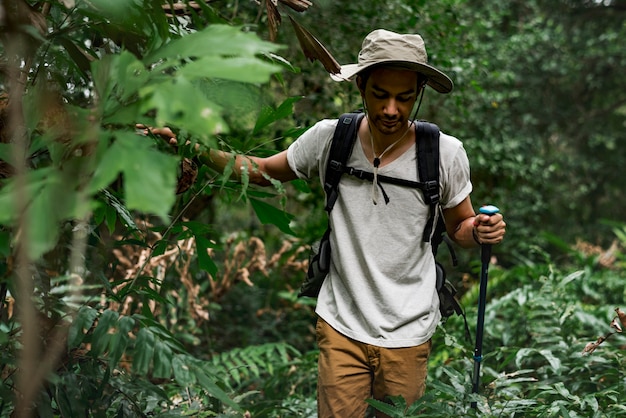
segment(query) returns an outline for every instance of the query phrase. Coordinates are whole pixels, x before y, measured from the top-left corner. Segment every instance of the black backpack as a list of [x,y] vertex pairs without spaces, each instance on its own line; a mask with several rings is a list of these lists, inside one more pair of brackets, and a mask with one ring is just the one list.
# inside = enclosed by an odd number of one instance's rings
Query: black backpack
[[[446,241],[455,266],[457,263],[456,256],[447,235],[439,203],[439,128],[434,124],[418,120],[415,124],[416,134],[417,166],[420,181],[413,181],[378,175],[377,179],[385,200],[389,201],[380,183],[389,183],[422,190],[425,201],[429,206],[429,218],[421,238],[426,242],[430,241],[433,253],[436,257],[439,245]],[[341,176],[347,174],[368,181],[374,181],[373,173],[346,166],[352,151],[359,126],[364,114],[359,112],[343,114],[340,118],[334,133],[325,175],[324,188],[326,195],[326,204],[325,209],[329,215],[339,195],[338,186]],[[322,238],[312,246],[307,275],[298,296],[317,297],[330,266],[331,251],[329,237],[331,229],[329,224]],[[436,261],[437,277],[437,288],[440,300],[440,312],[445,319],[455,313],[463,316],[463,311],[456,297],[456,289],[446,278],[445,270],[440,263]]]

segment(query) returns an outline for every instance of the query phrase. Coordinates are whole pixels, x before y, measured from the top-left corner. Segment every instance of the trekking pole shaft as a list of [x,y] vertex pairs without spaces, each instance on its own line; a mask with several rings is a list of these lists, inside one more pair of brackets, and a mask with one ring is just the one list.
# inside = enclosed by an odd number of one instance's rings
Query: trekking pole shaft
[[[481,244],[481,265],[480,286],[478,304],[477,324],[476,333],[476,341],[474,353],[474,365],[473,384],[472,393],[479,393],[480,375],[480,370],[482,359],[482,350],[484,330],[484,321],[486,306],[487,289],[488,279],[488,270],[491,257],[491,244]],[[485,206],[480,209],[480,213],[489,215],[493,215],[499,212],[499,209],[494,206]],[[476,402],[472,402],[472,408],[477,407]]]
[[491,245],[482,244],[481,249],[481,258],[482,262],[481,269],[481,277],[478,304],[477,326],[476,333],[476,341],[474,353],[475,366],[474,369],[474,379],[473,394],[478,392],[479,377],[480,367],[482,359],[482,350],[484,330],[484,319],[485,315],[488,277],[488,272],[489,260],[491,256]]

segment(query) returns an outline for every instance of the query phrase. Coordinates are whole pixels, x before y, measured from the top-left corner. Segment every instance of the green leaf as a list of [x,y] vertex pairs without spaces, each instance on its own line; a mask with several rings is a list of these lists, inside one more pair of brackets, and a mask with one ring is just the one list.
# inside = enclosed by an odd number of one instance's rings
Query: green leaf
[[142,296],[142,299],[145,300],[144,306],[149,303],[146,302],[151,301],[155,302],[164,306],[170,305],[173,303],[167,299],[159,293],[159,291],[152,288],[148,286],[145,286],[135,292],[138,296]]
[[114,328],[120,315],[115,311],[109,310],[105,310],[100,316],[96,327],[91,338],[91,356],[97,357],[101,355],[109,345],[109,341],[111,337],[110,329]]
[[85,337],[86,333],[92,326],[98,315],[98,311],[88,306],[82,306],[78,311],[75,318],[68,331],[68,349],[77,348],[82,342]]
[[108,54],[100,59],[91,63],[91,69],[94,86],[97,96],[101,98],[105,109],[107,108],[107,104],[114,104],[115,102],[111,99],[111,95],[114,85],[114,81],[111,76],[119,58],[119,56]]
[[112,369],[116,367],[125,351],[129,343],[130,339],[129,333],[133,329],[135,322],[133,318],[126,316],[122,316],[117,323],[115,332],[109,342],[109,367]]
[[155,341],[155,337],[149,328],[141,328],[138,333],[135,343],[134,358],[133,356],[132,368],[133,372],[142,375],[147,375],[154,353]]
[[191,370],[190,365],[185,361],[188,356],[184,355],[175,355],[172,362],[173,369],[175,378],[178,384],[184,387],[190,386],[196,384],[196,378],[195,374]]
[[241,411],[241,407],[236,403],[228,397],[228,396],[215,382],[202,368],[199,364],[195,364],[192,368],[195,375],[200,386],[217,399],[223,403],[229,406],[237,411]]
[[129,30],[136,29],[137,21],[141,21],[142,13],[143,12],[140,0],[90,0],[88,1],[77,1],[76,7],[80,9],[84,12],[93,11],[98,16],[111,22],[111,24],[119,25]]
[[136,58],[130,51],[122,51],[116,62],[117,78],[116,82],[119,91],[117,97],[123,104],[128,99],[132,96],[137,94],[140,88],[142,88],[148,82],[150,75],[143,63]]
[[[57,241],[59,232],[59,222],[67,219],[80,218],[88,212],[88,201],[81,199],[80,194],[76,192],[76,185],[61,172],[51,167],[47,167],[29,172],[24,176],[25,187],[21,190],[16,189],[18,184],[13,177],[0,191],[0,224],[13,225],[18,219],[18,214],[25,215],[24,223],[29,226],[25,230],[27,235],[26,246],[30,259],[36,260],[43,254],[53,248]],[[17,198],[23,199],[27,206],[27,210],[17,209]]]
[[218,270],[217,266],[210,256],[208,252],[208,248],[213,248],[216,246],[210,240],[203,237],[204,236],[196,235],[196,243],[199,267],[203,270],[207,271],[211,275],[215,276]]
[[190,79],[199,78],[217,78],[248,83],[265,83],[269,81],[272,74],[279,71],[280,67],[261,60],[254,57],[220,57],[213,56],[209,57],[203,57],[186,65],[178,71],[177,75],[182,75]]
[[171,377],[172,369],[172,362],[173,354],[171,349],[169,345],[161,340],[157,340],[155,346],[154,350],[153,363],[154,363],[153,370],[153,378],[164,378],[166,379]]
[[[201,235],[206,235],[214,231],[212,225],[202,222],[192,221],[181,222],[180,226],[188,229],[195,236]],[[182,228],[181,231],[182,233]]]
[[296,235],[291,229],[289,225],[294,216],[267,203],[258,199],[250,198],[250,201],[255,212],[259,220],[264,224],[272,224],[278,227],[283,232],[293,235]]
[[11,236],[9,232],[5,231],[0,231],[0,256],[1,256],[5,258],[9,257],[11,253]]
[[141,112],[144,113],[156,111],[156,125],[161,126],[179,126],[196,135],[208,145],[207,141],[210,135],[228,132],[228,126],[221,116],[221,108],[207,98],[197,86],[182,75],[168,77],[158,83],[153,83],[142,88],[139,95],[143,98]]
[[[242,56],[253,57],[261,53],[276,51],[282,47],[272,43],[263,41],[252,32],[244,32],[239,28],[227,25],[213,24],[201,30],[187,35],[171,42],[143,59],[146,64],[151,64],[161,60],[174,60],[190,58],[197,58],[210,56],[227,57],[237,57]],[[175,62],[166,62],[163,66],[174,65]]]
[[0,143],[0,160],[4,161],[9,162],[13,160],[13,148],[16,144],[6,143]]
[[374,407],[378,411],[382,412],[387,415],[391,417],[399,417],[403,416],[404,408],[400,408],[397,406],[388,404],[388,403],[373,399],[367,399],[366,402]]
[[289,98],[282,103],[279,107],[275,109],[269,106],[262,109],[257,119],[257,121],[253,131],[253,135],[256,134],[265,127],[281,119],[287,118],[293,114],[293,104],[303,98],[299,96]]
[[543,350],[539,350],[539,353],[547,359],[555,373],[560,373],[561,365],[561,360],[557,357],[554,354],[551,350],[545,349]]
[[166,249],[168,245],[168,241],[164,239],[162,240],[158,240],[153,246],[153,248],[151,256],[154,257],[164,254]]
[[118,132],[115,142],[106,152],[96,170],[90,186],[91,190],[95,192],[107,186],[121,173],[124,178],[124,191],[127,208],[155,214],[165,218],[176,199],[175,192],[178,162],[176,157],[162,153],[152,148],[151,144],[134,134],[127,132]]
[[56,38],[66,51],[71,58],[71,62],[75,64],[81,74],[85,77],[87,76],[87,72],[89,71],[91,66],[91,62],[97,58],[87,54],[85,50],[80,47],[75,43],[73,39],[64,35],[61,35]]
[[108,207],[112,210],[107,210],[105,215],[108,229],[111,233],[115,228],[116,214],[120,217],[125,227],[137,230],[138,228],[134,221],[133,217],[129,210],[111,193],[107,189],[103,189],[99,192],[105,197]]
[[115,230],[117,219],[116,213],[118,213],[115,208],[116,207],[111,206],[107,206],[105,217],[106,225],[110,233],[112,234]]

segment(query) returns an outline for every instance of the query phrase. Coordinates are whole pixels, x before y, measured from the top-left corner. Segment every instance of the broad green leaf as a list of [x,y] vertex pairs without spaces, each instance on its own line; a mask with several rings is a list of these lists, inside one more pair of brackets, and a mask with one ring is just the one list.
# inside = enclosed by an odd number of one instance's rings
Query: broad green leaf
[[132,367],[132,371],[141,375],[146,375],[148,372],[154,355],[155,337],[149,328],[141,328],[138,333],[135,343],[134,358],[133,356]]
[[259,85],[217,78],[208,79],[194,80],[207,98],[221,107],[224,113],[229,115],[237,120],[238,128],[242,128],[253,123],[259,108],[263,103],[272,100],[262,86]]
[[136,22],[141,20],[143,9],[142,0],[90,0],[88,1],[77,1],[76,6],[84,11],[93,11],[95,15],[108,21],[112,24],[119,25],[128,29],[136,29],[137,24]]
[[18,211],[16,201],[18,194],[27,202],[31,200],[33,196],[38,195],[45,186],[48,178],[56,175],[54,168],[48,167],[26,173],[23,181],[26,187],[22,189],[18,189],[17,177],[13,177],[5,182],[0,191],[0,224],[10,225],[17,220],[19,212]]
[[132,316],[144,326],[147,326],[149,329],[156,337],[168,342],[171,347],[175,348],[178,352],[185,351],[185,347],[177,340],[173,337],[170,331],[163,326],[163,325],[156,321],[152,317],[140,314],[136,314]]
[[291,97],[284,101],[279,107],[275,109],[271,107],[264,107],[259,115],[255,126],[253,131],[253,135],[258,133],[260,130],[274,122],[288,117],[293,114],[293,104],[298,101],[302,99],[302,97]]
[[281,231],[295,236],[295,233],[291,230],[290,225],[291,220],[294,218],[293,215],[287,213],[283,210],[277,208],[261,200],[250,198],[250,201],[255,212],[259,220],[264,224],[272,224],[278,227]]
[[[239,28],[227,25],[213,24],[201,30],[173,41],[143,59],[146,64],[151,64],[161,60],[175,60],[193,57],[197,58],[209,56],[234,57],[244,56],[253,57],[259,54],[276,51],[281,48],[279,45],[263,41],[252,32],[244,32]],[[171,62],[164,65],[172,65],[175,63]]]
[[205,390],[217,399],[224,403],[224,404],[228,405],[237,411],[241,411],[241,407],[236,403],[228,397],[228,396],[216,383],[211,376],[210,376],[204,371],[200,365],[193,365],[192,369],[197,379],[199,385]]
[[[16,178],[11,178],[0,191],[0,224],[10,225],[18,221],[18,215],[25,215],[23,221],[27,227],[23,229],[27,236],[26,246],[30,259],[37,259],[56,245],[59,232],[58,222],[68,219],[82,218],[89,210],[88,202],[82,199],[80,194],[76,192],[77,184],[72,183],[73,179],[69,178],[53,168],[49,167],[29,172],[24,176],[25,188],[17,189],[18,182]],[[17,199],[21,199],[26,206],[26,210],[17,210]]]
[[182,76],[169,77],[160,83],[154,83],[147,86],[140,91],[142,99],[142,113],[156,111],[156,125],[161,126],[179,126],[196,135],[199,139],[208,144],[207,140],[210,136],[228,131],[228,126],[221,116],[221,110],[219,106],[209,100],[198,87]]
[[82,342],[85,336],[85,334],[92,326],[98,315],[98,311],[88,306],[83,306],[78,311],[68,331],[68,348],[72,349],[78,347]]
[[95,91],[101,102],[105,110],[104,113],[107,114],[106,109],[112,105],[116,105],[116,101],[111,100],[111,93],[115,83],[112,79],[111,75],[118,62],[119,56],[108,54],[100,59],[91,63],[91,70]]
[[91,342],[91,356],[97,357],[104,353],[106,349],[109,345],[109,341],[111,337],[110,330],[115,328],[119,315],[116,311],[109,310],[105,310],[100,316],[96,327],[92,335]]
[[380,401],[373,399],[367,399],[366,402],[374,407],[378,411],[382,412],[390,416],[397,417],[403,410],[397,407],[398,406],[391,405],[385,402]]
[[199,235],[196,235],[196,247],[198,258],[198,264],[201,269],[206,271],[214,277],[218,270],[217,266],[208,253],[208,248],[212,248],[216,246],[210,240],[203,237]]
[[545,349],[543,350],[539,350],[539,353],[547,359],[555,373],[560,373],[561,365],[561,360],[557,357],[554,354],[551,350]]
[[[137,295],[142,297],[142,299],[147,300],[153,301],[165,307],[173,303],[167,299],[156,290],[148,286],[144,286],[136,292]],[[146,305],[148,304],[143,304]]]
[[179,355],[175,355],[172,362],[173,369],[175,378],[178,384],[184,387],[190,386],[196,383],[195,374],[191,370],[191,366],[184,360],[189,356]]
[[128,345],[130,340],[129,332],[133,329],[135,322],[133,318],[126,316],[122,316],[117,322],[115,331],[109,342],[109,367],[113,369],[118,364]]
[[109,97],[105,104],[103,112],[103,117],[102,121],[104,125],[111,125],[126,126],[133,125],[139,121],[144,121],[144,114],[142,114],[142,101],[139,99],[125,103],[120,103],[113,97]]
[[280,67],[261,60],[255,57],[221,57],[211,56],[201,58],[186,65],[179,70],[177,74],[182,75],[189,79],[198,78],[216,78],[251,83],[265,83],[269,81],[272,74],[279,71]]
[[84,195],[77,191],[80,178],[71,178],[58,171],[52,171],[47,178],[41,190],[34,197],[28,209],[28,220],[29,254],[32,259],[36,259],[46,252],[53,248],[56,243],[60,231],[58,223],[70,219],[83,219],[90,212],[90,203]]
[[151,143],[133,133],[123,132],[117,134],[116,141],[106,152],[94,174],[90,188],[94,192],[107,187],[121,172],[124,180],[124,191],[126,206],[129,210],[133,209],[166,217],[176,198],[175,192],[178,162],[177,158],[160,152],[152,148]]
[[74,64],[80,73],[87,79],[87,72],[89,71],[92,61],[96,59],[96,57],[89,55],[85,49],[77,45],[74,40],[67,36],[63,35],[57,37],[58,42],[61,44],[71,58],[70,62]]
[[117,76],[117,80],[116,80],[118,92],[117,97],[123,103],[131,96],[137,94],[140,88],[144,86],[148,82],[150,75],[143,63],[136,58],[130,51],[123,51],[119,56],[116,62]]
[[170,378],[172,371],[172,362],[173,354],[171,349],[169,345],[161,340],[157,340],[155,346],[154,350],[153,363],[153,378]]
[[163,240],[159,240],[153,245],[152,256],[153,257],[155,257],[164,254],[165,250],[166,250],[168,245],[168,241],[164,239]]

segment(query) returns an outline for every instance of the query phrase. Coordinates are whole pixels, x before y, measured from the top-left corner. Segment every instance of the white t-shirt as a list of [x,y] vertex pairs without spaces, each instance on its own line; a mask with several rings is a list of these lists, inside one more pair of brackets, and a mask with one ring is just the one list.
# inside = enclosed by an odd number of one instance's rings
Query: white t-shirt
[[[319,294],[316,313],[339,332],[357,341],[387,348],[406,347],[420,345],[431,338],[440,319],[434,259],[430,244],[423,242],[422,235],[429,213],[421,190],[384,183],[383,187],[389,197],[387,205],[380,195],[377,206],[372,201],[372,183],[344,174],[339,183],[339,198],[330,214],[331,234],[331,268]],[[289,147],[287,156],[290,167],[300,178],[309,179],[320,176],[322,184],[331,143],[337,120],[322,120],[316,124]],[[441,132],[440,139],[440,201],[443,208],[451,208],[462,202],[471,192],[469,163],[461,141]],[[379,175],[417,181],[415,145],[395,160],[379,169]],[[348,166],[372,172],[372,164],[366,157],[358,138],[348,162]]]

